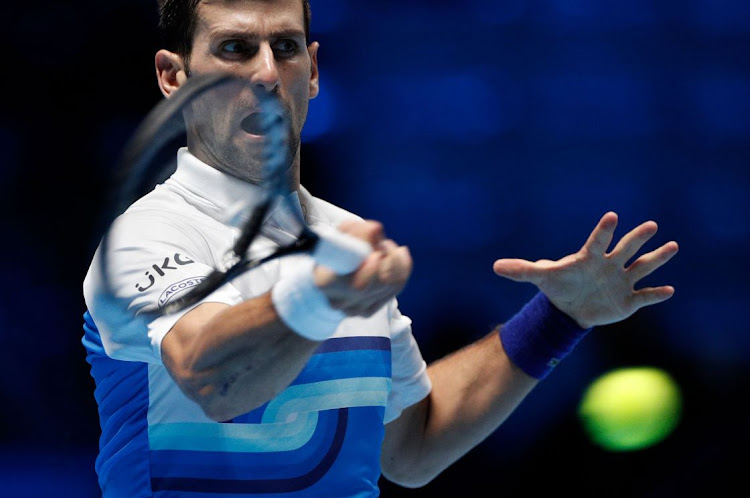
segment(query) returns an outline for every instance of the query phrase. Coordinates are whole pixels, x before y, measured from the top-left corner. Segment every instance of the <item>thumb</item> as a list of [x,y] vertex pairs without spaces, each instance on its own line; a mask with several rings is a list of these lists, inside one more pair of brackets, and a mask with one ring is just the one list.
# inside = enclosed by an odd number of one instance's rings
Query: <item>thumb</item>
[[349,235],[356,237],[369,243],[374,247],[378,245],[384,238],[384,230],[383,225],[379,222],[371,220],[366,220],[362,221],[358,220],[348,220],[341,222],[338,228],[340,231]]
[[535,264],[526,260],[505,258],[496,260],[493,265],[493,271],[499,276],[518,282],[525,282],[536,283],[538,273]]

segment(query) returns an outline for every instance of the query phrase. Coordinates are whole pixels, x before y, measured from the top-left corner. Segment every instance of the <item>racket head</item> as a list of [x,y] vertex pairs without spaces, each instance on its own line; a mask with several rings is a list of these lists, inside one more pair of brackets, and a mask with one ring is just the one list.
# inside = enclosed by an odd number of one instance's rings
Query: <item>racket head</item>
[[[105,291],[114,293],[109,250],[111,228],[116,219],[136,201],[170,176],[176,169],[176,150],[187,143],[188,130],[193,137],[212,137],[197,145],[218,144],[216,148],[202,151],[209,157],[216,155],[219,162],[232,163],[227,172],[261,187],[264,199],[260,216],[252,217],[253,212],[246,213],[241,229],[241,241],[233,247],[235,263],[244,258],[248,246],[260,231],[266,212],[275,207],[273,203],[288,193],[291,169],[290,122],[289,116],[276,96],[255,88],[246,80],[222,73],[193,75],[169,97],[158,104],[144,118],[122,150],[113,172],[109,191],[110,207],[105,210],[104,229],[99,248],[100,273]],[[241,273],[238,268],[224,278],[227,268],[220,268],[206,278],[198,294],[203,296],[226,281]],[[259,144],[247,143],[236,136],[240,129],[263,136]],[[192,303],[196,296],[171,305],[168,311],[174,312]],[[298,220],[300,232],[305,230],[304,218]]]

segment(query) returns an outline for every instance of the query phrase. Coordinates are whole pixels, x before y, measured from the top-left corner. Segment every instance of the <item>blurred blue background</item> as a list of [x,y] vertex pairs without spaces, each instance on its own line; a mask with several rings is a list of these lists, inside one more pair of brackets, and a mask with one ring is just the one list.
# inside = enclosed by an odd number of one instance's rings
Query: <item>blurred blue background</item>
[[[408,1],[312,0],[314,37],[320,41],[321,95],[313,101],[303,147],[303,183],[316,195],[385,225],[388,235],[411,248],[416,272],[400,299],[402,311],[411,317],[426,360],[433,360],[481,336],[513,314],[536,292],[532,286],[499,279],[490,268],[496,258],[557,259],[578,249],[602,214],[612,209],[621,216],[617,235],[651,218],[661,226],[646,250],[677,239],[682,249],[670,263],[642,284],[676,286],[672,300],[591,333],[495,434],[424,489],[407,491],[383,481],[383,496],[433,496],[439,492],[479,496],[540,496],[564,492],[579,496],[732,496],[746,469],[750,422],[743,405],[750,388],[750,336],[748,332],[750,211],[750,4],[744,0],[506,0],[412,0]],[[115,156],[144,115],[160,99],[152,62],[158,43],[155,0],[48,0],[7,7],[0,25],[5,89],[0,118],[0,199],[4,243],[0,245],[3,278],[0,299],[0,497],[97,497],[93,467],[99,430],[91,380],[81,344],[82,280],[89,263],[105,183]],[[575,412],[585,386],[609,368],[646,364],[665,369],[678,381],[684,396],[684,414],[675,432],[654,447],[630,453],[608,453],[587,440]]]

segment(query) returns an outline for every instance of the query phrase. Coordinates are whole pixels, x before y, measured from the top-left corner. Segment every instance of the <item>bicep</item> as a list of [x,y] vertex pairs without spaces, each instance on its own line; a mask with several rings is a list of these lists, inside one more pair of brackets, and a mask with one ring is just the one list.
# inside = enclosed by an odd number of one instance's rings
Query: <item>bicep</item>
[[220,313],[231,306],[227,304],[216,302],[206,302],[197,306],[183,315],[164,336],[161,347],[162,362],[174,379],[179,379],[187,378],[192,367],[196,362],[196,344],[208,323]]

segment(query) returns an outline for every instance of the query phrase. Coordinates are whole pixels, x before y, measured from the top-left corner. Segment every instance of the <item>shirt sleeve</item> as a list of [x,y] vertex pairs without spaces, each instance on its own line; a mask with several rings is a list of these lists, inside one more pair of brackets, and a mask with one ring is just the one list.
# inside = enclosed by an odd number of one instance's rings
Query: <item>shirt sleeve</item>
[[[160,307],[181,296],[203,280],[213,269],[216,263],[207,244],[200,244],[201,239],[182,226],[164,219],[154,220],[138,214],[122,217],[115,223],[106,244],[98,248],[84,282],[84,295],[88,309],[99,331],[106,354],[113,359],[161,363],[161,342],[169,330],[190,308],[168,315],[157,313]],[[220,302],[232,305],[243,300],[238,292],[232,285],[224,285],[201,302]],[[102,264],[105,250],[107,255],[106,266]]]
[[389,317],[391,329],[392,371],[392,387],[389,396],[384,418],[384,423],[388,423],[398,418],[403,410],[425,398],[431,392],[431,383],[427,373],[427,367],[412,332],[410,319],[401,314],[395,298],[389,305]]

